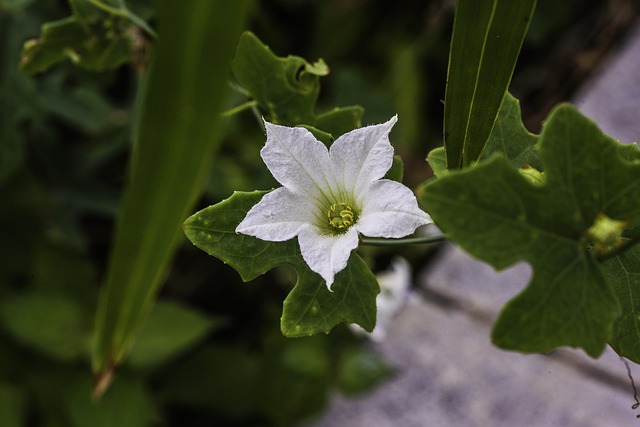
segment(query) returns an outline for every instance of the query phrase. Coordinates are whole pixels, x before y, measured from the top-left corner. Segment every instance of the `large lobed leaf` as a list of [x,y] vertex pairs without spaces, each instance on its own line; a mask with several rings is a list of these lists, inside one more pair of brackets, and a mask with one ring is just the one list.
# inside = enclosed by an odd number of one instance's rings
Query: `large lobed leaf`
[[640,246],[636,246],[603,264],[603,271],[606,277],[613,287],[621,307],[622,311],[614,326],[613,332],[609,343],[619,355],[640,364]]
[[241,37],[238,46],[236,55],[231,65],[232,70],[239,84],[253,96],[264,110],[269,112],[270,121],[280,124],[291,125],[303,123],[312,125],[315,117],[314,110],[319,91],[319,77],[328,74],[328,68],[321,59],[313,65],[300,57],[291,55],[284,58],[278,57],[251,32],[244,32]]
[[[437,224],[454,240],[473,255],[501,269],[521,260],[529,262],[533,268],[533,277],[526,289],[505,306],[494,328],[493,339],[500,347],[529,352],[547,352],[564,345],[583,347],[592,357],[600,354],[610,336],[620,309],[614,292],[593,255],[588,249],[586,233],[599,213],[626,222],[630,228],[640,224],[640,160],[627,160],[621,155],[629,149],[605,135],[590,121],[570,106],[562,105],[552,112],[539,138],[538,153],[546,178],[544,185],[534,185],[524,178],[507,158],[498,154],[472,168],[459,172],[450,172],[429,183],[422,189],[421,200]],[[506,133],[516,132],[521,125],[518,119],[504,123]]]
[[538,141],[538,136],[528,131],[525,127],[521,120],[521,112],[519,101],[508,92],[504,96],[497,118],[486,145],[480,156],[480,160],[488,159],[496,152],[503,153],[513,166],[521,168],[527,165],[536,168],[542,169],[537,150],[535,145]]
[[276,55],[251,32],[245,31],[241,37],[231,67],[235,78],[245,95],[254,99],[270,122],[290,126],[302,125],[309,129],[317,138],[328,145],[339,136],[360,126],[364,108],[358,106],[339,107],[320,114],[315,111],[320,88],[319,78],[329,73],[329,69],[322,59],[311,64],[299,56],[291,55],[282,58]]
[[235,232],[236,227],[266,192],[236,192],[229,198],[215,205],[208,207],[188,218],[184,225],[185,234],[196,246],[233,267],[245,281],[251,280],[277,266],[284,264],[292,265],[299,276],[295,286],[284,302],[281,329],[284,335],[294,337],[310,335],[321,332],[328,332],[336,325],[343,322],[357,323],[370,332],[375,325],[376,309],[375,301],[379,288],[375,278],[362,259],[356,254],[352,255],[345,269],[336,275],[335,281],[330,292],[321,277],[309,269],[302,259],[297,241],[293,239],[285,242],[269,242]]

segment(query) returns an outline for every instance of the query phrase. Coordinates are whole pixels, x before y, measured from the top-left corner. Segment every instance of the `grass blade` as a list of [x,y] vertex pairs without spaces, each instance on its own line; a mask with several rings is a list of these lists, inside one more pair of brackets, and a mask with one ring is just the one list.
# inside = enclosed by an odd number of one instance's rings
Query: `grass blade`
[[195,0],[180,2],[165,0],[158,3],[160,33],[142,104],[132,156],[129,183],[123,199],[105,285],[100,298],[97,314],[92,363],[96,379],[96,389],[108,382],[113,369],[124,360],[154,302],[172,256],[182,235],[181,225],[199,194],[217,143],[220,124],[220,113],[224,105],[229,67],[240,33],[249,1]]
[[536,0],[458,0],[451,43],[447,85],[445,97],[444,142],[448,169],[458,169],[469,165],[479,158],[490,134],[503,98],[511,79],[517,58],[535,8]]

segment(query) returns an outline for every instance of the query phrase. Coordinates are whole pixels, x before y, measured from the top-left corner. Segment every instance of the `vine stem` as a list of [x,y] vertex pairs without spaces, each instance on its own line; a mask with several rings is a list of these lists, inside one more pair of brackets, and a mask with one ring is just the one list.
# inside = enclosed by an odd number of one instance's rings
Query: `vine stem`
[[444,234],[438,234],[429,236],[394,239],[374,238],[370,238],[362,237],[360,240],[362,244],[372,246],[393,246],[415,244],[428,244],[440,242],[447,240],[449,238]]
[[[628,378],[630,381],[631,386],[633,391],[633,397],[635,401],[636,402],[632,405],[632,409],[637,409],[640,405],[640,400],[638,400],[638,397],[637,388],[634,381],[629,364],[626,359],[625,359],[621,356],[619,356],[620,359],[624,364],[626,368]],[[640,415],[637,415],[636,418],[640,418]]]
[[248,101],[235,107],[228,110],[222,113],[223,118],[224,117],[229,117],[233,115],[254,107],[258,105],[258,102],[254,100],[250,101]]

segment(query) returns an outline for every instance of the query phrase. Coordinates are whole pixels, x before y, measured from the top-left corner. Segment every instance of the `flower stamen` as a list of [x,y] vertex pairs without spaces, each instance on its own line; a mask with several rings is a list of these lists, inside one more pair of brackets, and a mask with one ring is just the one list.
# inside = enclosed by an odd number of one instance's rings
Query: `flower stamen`
[[345,231],[354,223],[355,215],[352,208],[348,205],[344,203],[335,203],[330,206],[327,214],[328,220],[329,225],[333,228],[338,231]]

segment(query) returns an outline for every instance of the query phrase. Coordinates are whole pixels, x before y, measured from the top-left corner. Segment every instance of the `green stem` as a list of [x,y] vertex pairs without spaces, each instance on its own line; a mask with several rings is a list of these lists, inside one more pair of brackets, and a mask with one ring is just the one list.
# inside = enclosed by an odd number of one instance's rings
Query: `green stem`
[[[243,106],[245,105],[250,108],[260,128],[265,132],[265,126],[263,120],[263,116],[261,112],[258,107],[259,105],[258,101],[254,100],[241,105]],[[232,82],[229,82],[230,87],[235,91],[246,98],[252,98],[251,93],[236,83]]]
[[251,95],[249,91],[248,91],[238,84],[234,82],[229,82],[229,85],[231,88],[233,90],[246,98],[251,98]]
[[256,100],[251,100],[239,105],[224,112],[222,114],[223,117],[229,117],[233,115],[237,114],[243,111],[254,107],[258,104]]
[[430,236],[416,237],[397,239],[371,238],[366,238],[364,237],[360,239],[364,245],[375,246],[392,246],[414,244],[428,244],[440,242],[447,240],[449,238],[444,234],[439,234]]
[[253,107],[252,105],[251,110],[257,122],[263,133],[267,132],[266,131],[265,126],[263,119],[263,117],[258,107],[258,106],[257,102]]

